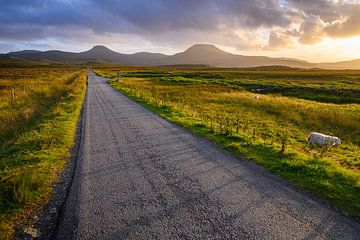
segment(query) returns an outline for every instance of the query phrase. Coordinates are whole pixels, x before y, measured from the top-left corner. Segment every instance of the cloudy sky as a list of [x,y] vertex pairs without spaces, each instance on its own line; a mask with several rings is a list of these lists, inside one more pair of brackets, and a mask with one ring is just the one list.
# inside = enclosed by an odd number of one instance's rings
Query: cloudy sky
[[360,58],[360,0],[97,0],[0,0],[0,53],[26,49],[37,49],[41,50],[56,49],[71,51],[83,51],[97,44],[103,44],[114,50],[127,53],[142,51],[160,52],[170,54],[183,50],[195,43],[210,43],[230,52],[249,55],[263,55],[299,58],[311,61],[336,61]]

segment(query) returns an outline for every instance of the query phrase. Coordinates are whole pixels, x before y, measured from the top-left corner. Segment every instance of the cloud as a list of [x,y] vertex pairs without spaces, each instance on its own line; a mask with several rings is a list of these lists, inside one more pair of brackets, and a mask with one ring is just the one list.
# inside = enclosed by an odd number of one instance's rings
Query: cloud
[[339,19],[340,16],[339,11],[339,5],[344,1],[322,0],[288,0],[288,6],[297,9],[298,11],[302,11],[304,15],[311,16],[319,16],[322,20],[326,22],[330,22]]
[[354,36],[360,35],[360,4],[354,4],[350,5],[343,5],[341,8],[342,16],[337,20],[333,21],[326,26],[324,30],[327,35],[334,38],[346,38]]
[[138,42],[149,42],[154,45],[160,45],[173,46],[198,42],[207,42],[231,47],[241,50],[261,49],[274,50],[291,47],[296,40],[301,44],[316,44],[326,37],[335,38],[346,38],[360,34],[360,4],[341,0],[234,0],[155,0],[151,1],[145,0],[76,0],[72,1],[68,0],[0,0],[0,40],[10,42],[36,41],[50,39],[60,42],[67,41],[79,44],[83,42],[100,41],[108,41],[109,37],[125,36],[132,39],[142,39]]
[[267,50],[274,50],[287,48],[293,46],[294,42],[293,38],[291,37],[289,33],[283,33],[275,31],[271,31],[269,36],[269,40],[267,45],[262,49]]
[[289,6],[296,8],[303,13],[303,20],[299,30],[299,42],[303,44],[315,44],[321,41],[326,37],[333,38],[347,38],[360,35],[360,3],[340,0],[289,0]]
[[325,34],[324,29],[326,25],[324,21],[318,16],[314,16],[312,15],[307,17],[301,25],[300,28],[299,32],[300,36],[299,38],[299,42],[303,44],[314,44],[320,42],[325,36]]
[[[47,34],[55,34],[48,27],[72,29],[73,28],[86,28],[98,34],[109,33],[121,33],[147,35],[165,34],[170,31],[182,31],[195,30],[203,32],[216,32],[220,30],[231,31],[238,29],[245,29],[252,30],[259,27],[286,26],[291,23],[292,12],[282,8],[277,0],[258,0],[254,1],[242,0],[226,0],[222,1],[210,0],[200,0],[196,1],[188,0],[156,0],[152,1],[142,0],[123,0],[119,1],[111,0],[98,1],[92,0],[64,1],[55,0],[14,1],[1,1],[0,20],[1,25],[0,38],[26,39],[40,38]],[[30,29],[37,29],[33,33]]]
[[2,1],[1,5],[0,20],[3,24],[11,24],[18,25],[25,24],[29,25],[54,26],[65,26],[78,25],[89,28],[96,32],[101,31],[117,32],[124,31],[150,31],[161,32],[169,30],[193,29],[212,30],[216,29],[220,25],[226,25],[230,27],[240,27],[251,28],[263,26],[285,26],[291,23],[291,13],[280,6],[278,0],[247,1],[249,0],[226,0],[222,1],[210,0],[199,0],[195,1],[189,0],[156,0],[152,1],[140,0],[106,0],[102,1],[88,0],[68,1],[52,0],[48,1],[42,0],[37,0],[33,1]]

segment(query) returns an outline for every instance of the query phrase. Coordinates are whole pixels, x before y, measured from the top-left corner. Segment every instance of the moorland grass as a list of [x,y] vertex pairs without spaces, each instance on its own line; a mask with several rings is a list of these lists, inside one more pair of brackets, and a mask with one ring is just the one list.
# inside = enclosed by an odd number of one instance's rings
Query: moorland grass
[[[79,67],[68,66],[47,67],[0,68],[0,192],[0,239],[10,239],[14,233],[15,226],[27,220],[29,215],[39,210],[46,202],[52,191],[52,185],[64,167],[70,155],[70,149],[74,143],[75,132],[86,88],[87,73]],[[15,91],[15,98],[11,92]]]
[[[197,70],[190,73],[195,77],[191,79],[187,78],[183,81],[174,81],[168,76],[182,73],[166,72],[162,74],[158,69],[154,69],[157,73],[149,75],[149,68],[142,72],[138,69],[134,71],[124,71],[121,79],[111,79],[110,85],[167,119],[185,127],[200,135],[208,138],[223,147],[235,153],[243,155],[249,159],[263,166],[271,172],[284,178],[288,181],[305,190],[332,203],[333,205],[355,217],[360,219],[360,124],[360,105],[355,103],[345,104],[328,103],[329,101],[312,101],[299,97],[289,97],[281,94],[259,93],[254,93],[243,88],[236,88],[231,84],[217,83],[215,78],[204,78],[196,76]],[[276,73],[285,79],[278,80],[281,84],[284,80],[290,85],[301,87],[305,84],[320,89],[325,84],[336,84],[334,79],[332,83],[325,82],[319,83],[324,77],[328,77],[325,72],[323,77],[320,71],[306,79],[306,72],[301,80],[298,76],[302,73],[295,73],[286,80],[285,75],[292,72]],[[309,147],[306,142],[306,138],[310,131],[315,131],[337,135],[343,140],[343,144],[337,147]],[[351,82],[341,88],[357,91],[358,82],[357,73],[353,75],[343,76],[336,70],[338,78],[345,78]],[[97,69],[98,74],[106,74],[109,78],[122,68],[112,70],[106,69]],[[268,73],[261,71],[257,80],[261,83],[261,78]],[[221,69],[221,74],[234,74],[225,72]],[[208,75],[220,73],[209,72]],[[229,78],[227,82],[236,81]],[[310,89],[307,94],[312,94]]]

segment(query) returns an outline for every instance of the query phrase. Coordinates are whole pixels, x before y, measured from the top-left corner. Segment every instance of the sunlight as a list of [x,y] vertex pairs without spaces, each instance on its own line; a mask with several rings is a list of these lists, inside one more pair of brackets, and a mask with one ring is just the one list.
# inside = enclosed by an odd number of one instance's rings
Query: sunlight
[[[328,51],[329,54],[334,54],[334,61],[345,60],[350,60],[356,58],[360,58],[360,37],[356,35],[356,37],[347,38],[343,39],[332,39],[328,38],[323,41],[323,42],[319,44],[318,48],[325,52]],[[341,51],[338,50],[341,49]]]

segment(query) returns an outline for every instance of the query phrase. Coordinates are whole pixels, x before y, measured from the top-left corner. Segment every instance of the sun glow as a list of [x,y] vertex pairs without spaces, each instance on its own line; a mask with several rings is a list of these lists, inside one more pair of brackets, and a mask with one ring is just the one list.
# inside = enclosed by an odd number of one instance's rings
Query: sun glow
[[[283,57],[296,58],[301,59],[312,62],[331,62],[344,61],[356,59],[360,59],[360,37],[351,37],[353,38],[340,39],[336,39],[326,38],[321,42],[314,45],[306,45],[295,43],[292,47],[281,49],[274,51],[269,51],[265,52],[261,51],[257,52],[257,55],[266,55],[274,57]],[[249,51],[245,54],[251,54]]]

